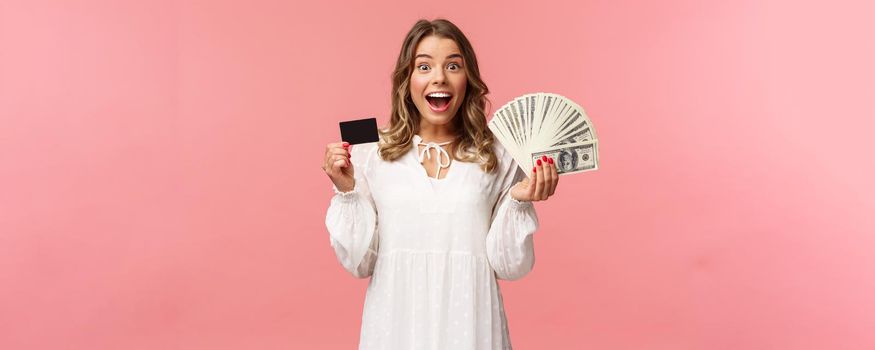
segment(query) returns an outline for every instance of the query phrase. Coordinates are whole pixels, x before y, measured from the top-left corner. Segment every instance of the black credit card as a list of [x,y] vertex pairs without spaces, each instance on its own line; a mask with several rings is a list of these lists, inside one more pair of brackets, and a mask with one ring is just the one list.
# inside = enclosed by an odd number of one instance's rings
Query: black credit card
[[349,143],[350,144],[359,144],[379,141],[378,131],[377,127],[376,118],[368,118],[366,119],[354,120],[341,122],[339,123],[341,135],[341,140]]

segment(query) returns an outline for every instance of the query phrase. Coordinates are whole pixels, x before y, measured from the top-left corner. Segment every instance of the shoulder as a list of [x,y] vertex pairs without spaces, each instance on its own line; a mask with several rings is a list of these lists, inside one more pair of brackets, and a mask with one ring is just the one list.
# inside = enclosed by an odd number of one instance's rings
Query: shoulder
[[496,139],[493,144],[492,148],[498,162],[498,170],[503,173],[510,167],[515,165],[515,161],[511,153]]
[[368,160],[372,157],[377,154],[379,149],[378,142],[371,142],[369,143],[355,144],[351,146],[350,152],[354,160],[358,156],[360,157],[357,159]]
[[510,152],[496,139],[493,143],[492,147],[494,153],[499,160],[505,159],[506,158],[511,157]]

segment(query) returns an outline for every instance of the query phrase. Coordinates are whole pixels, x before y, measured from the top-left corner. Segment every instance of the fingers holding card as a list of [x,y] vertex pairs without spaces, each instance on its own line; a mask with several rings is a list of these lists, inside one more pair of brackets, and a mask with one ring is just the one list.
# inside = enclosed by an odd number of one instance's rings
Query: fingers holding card
[[347,192],[352,190],[355,184],[354,175],[354,169],[351,159],[351,154],[350,152],[352,145],[379,141],[379,136],[375,117],[363,119],[346,121],[339,123],[342,142],[328,144],[326,148],[325,157],[323,168],[338,190],[342,192]]

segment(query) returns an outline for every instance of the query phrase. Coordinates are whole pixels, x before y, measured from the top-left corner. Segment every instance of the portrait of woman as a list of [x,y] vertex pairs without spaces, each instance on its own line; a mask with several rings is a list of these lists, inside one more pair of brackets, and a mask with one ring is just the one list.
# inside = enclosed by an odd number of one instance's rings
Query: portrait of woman
[[572,149],[566,151],[561,151],[558,156],[559,164],[559,168],[565,171],[571,171],[577,167],[577,153]]
[[327,144],[323,166],[335,193],[325,216],[330,242],[341,265],[355,277],[370,279],[364,304],[359,345],[360,349],[511,349],[510,334],[498,281],[520,279],[532,270],[535,260],[533,236],[539,225],[533,202],[546,200],[555,193],[558,182],[555,160],[545,157],[538,160],[530,179],[486,127],[488,85],[482,80],[473,47],[461,30],[448,20],[419,21],[406,33],[392,77],[392,106],[389,124],[380,131],[380,142],[352,145],[340,141]]
[[317,1],[233,0],[212,1],[14,0],[0,4],[0,318],[0,349],[127,350],[155,349],[264,350],[578,350],[875,350],[875,136],[875,1],[501,1]]

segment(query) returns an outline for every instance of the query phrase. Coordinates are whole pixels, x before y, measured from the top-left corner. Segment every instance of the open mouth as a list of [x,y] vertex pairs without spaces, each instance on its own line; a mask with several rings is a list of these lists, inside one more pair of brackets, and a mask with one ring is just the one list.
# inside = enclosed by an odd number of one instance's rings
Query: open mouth
[[435,112],[442,112],[447,110],[450,104],[452,97],[451,93],[443,92],[433,92],[426,95],[426,99],[428,103],[430,108]]

